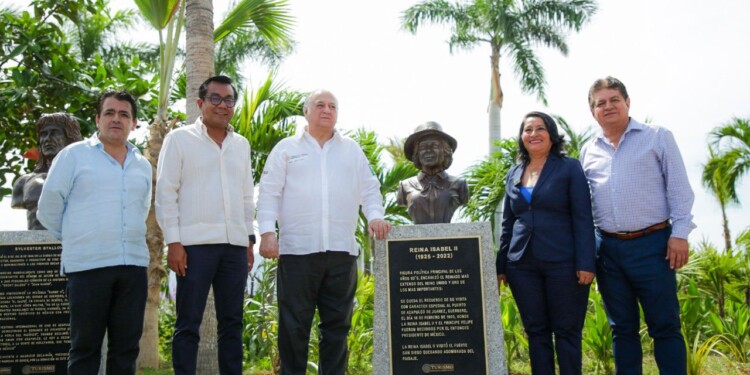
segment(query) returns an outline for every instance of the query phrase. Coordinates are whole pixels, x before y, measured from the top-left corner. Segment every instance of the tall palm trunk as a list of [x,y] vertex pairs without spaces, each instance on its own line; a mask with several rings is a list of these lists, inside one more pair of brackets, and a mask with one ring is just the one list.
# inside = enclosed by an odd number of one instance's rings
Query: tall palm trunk
[[[186,66],[187,88],[187,123],[192,123],[201,115],[197,105],[199,85],[214,74],[213,6],[212,0],[186,0]],[[213,290],[210,289],[200,330],[200,340],[196,372],[200,374],[218,374],[217,320],[216,320]]]
[[[148,268],[148,295],[144,318],[144,327],[140,342],[140,350],[137,364],[137,368],[158,368],[160,363],[158,344],[159,340],[158,329],[158,318],[160,301],[161,281],[167,274],[163,264],[163,254],[164,239],[163,234],[156,220],[154,204],[155,194],[152,194],[151,206],[146,223],[147,227],[146,240],[150,255],[150,260]],[[168,131],[168,125],[164,119],[158,117],[149,127],[149,138],[146,150],[146,157],[152,165],[152,191],[155,191],[156,177],[156,168],[164,137]]]
[[193,123],[200,115],[197,104],[199,85],[214,74],[214,44],[213,7],[212,0],[186,0],[186,16],[187,20],[186,39],[187,109],[187,123]]
[[731,237],[730,230],[728,224],[728,218],[726,214],[725,205],[727,205],[723,202],[720,202],[722,217],[723,232],[725,243],[725,251],[730,254],[732,250],[731,245]]
[[[136,1],[142,14],[159,33],[159,93],[157,114],[149,129],[149,136],[146,147],[146,158],[151,162],[153,182],[152,189],[155,193],[156,169],[164,138],[171,127],[167,119],[171,82],[178,42],[183,24],[184,8],[181,1],[176,1],[167,8],[155,7],[153,3]],[[144,318],[144,328],[140,343],[140,351],[137,363],[138,368],[148,367],[153,368],[159,368],[158,341],[158,317],[162,277],[167,276],[163,265],[164,255],[164,243],[163,234],[155,218],[154,201],[156,194],[152,194],[151,206],[146,223],[147,227],[146,240],[150,255],[150,260],[148,268],[148,294]],[[166,28],[166,38],[163,32]]]
[[[500,82],[499,62],[500,58],[500,47],[492,44],[491,67],[491,89],[489,107],[489,154],[490,158],[493,153],[501,150],[497,144],[501,139],[501,110],[503,102],[503,94]],[[495,243],[499,245],[499,240],[501,232],[503,202],[501,201],[495,209],[494,220],[494,235]]]
[[490,154],[499,150],[495,143],[501,140],[501,119],[500,115],[503,102],[503,94],[500,82],[499,62],[500,58],[500,47],[494,45],[492,46],[491,65],[491,89],[489,107],[489,150]]

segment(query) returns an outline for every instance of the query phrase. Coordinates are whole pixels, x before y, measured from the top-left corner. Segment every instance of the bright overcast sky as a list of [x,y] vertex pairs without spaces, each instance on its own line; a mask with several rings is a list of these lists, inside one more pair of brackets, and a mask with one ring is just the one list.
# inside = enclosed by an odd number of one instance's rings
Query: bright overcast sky
[[[707,134],[714,127],[730,120],[734,116],[750,118],[750,24],[746,19],[750,11],[750,3],[745,0],[718,0],[710,3],[694,0],[675,2],[652,0],[601,0],[594,19],[579,33],[568,36],[569,55],[565,57],[554,51],[539,49],[539,55],[546,70],[548,103],[546,108],[531,95],[521,94],[510,66],[501,58],[501,82],[505,95],[502,133],[505,138],[515,136],[522,117],[527,111],[540,110],[562,116],[577,130],[596,125],[589,111],[587,100],[588,86],[598,77],[612,75],[624,81],[631,97],[631,116],[640,120],[648,119],[673,131],[682,152],[696,198],[693,211],[698,228],[691,234],[690,241],[696,243],[705,237],[722,249],[721,218],[718,204],[700,184],[700,175],[707,156]],[[481,45],[471,51],[450,54],[447,43],[449,32],[446,27],[425,25],[415,36],[400,29],[400,12],[417,1],[391,0],[290,0],[295,19],[296,52],[282,63],[278,76],[291,89],[306,91],[318,88],[329,88],[339,99],[339,129],[364,127],[376,131],[384,142],[390,137],[407,137],[419,123],[431,120],[439,122],[459,143],[449,174],[459,174],[486,155],[488,134],[486,113],[490,81],[489,46]],[[0,201],[0,231],[25,229],[25,213],[20,210],[8,210],[10,198]],[[750,225],[750,213],[734,206],[728,212],[733,237]],[[740,198],[746,206],[750,205],[750,178],[745,177],[740,186]],[[263,69],[247,67],[249,83],[260,84],[265,78]],[[218,20],[226,7],[225,1],[214,0]],[[154,33],[143,36],[152,40]]]

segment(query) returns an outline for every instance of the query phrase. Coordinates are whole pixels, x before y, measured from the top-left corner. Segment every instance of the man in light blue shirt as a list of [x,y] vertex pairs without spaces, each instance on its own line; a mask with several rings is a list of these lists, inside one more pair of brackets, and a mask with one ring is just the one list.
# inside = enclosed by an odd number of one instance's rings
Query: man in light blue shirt
[[149,254],[145,241],[146,227],[145,221],[150,207],[152,180],[151,165],[127,139],[137,122],[137,106],[134,98],[125,91],[108,91],[100,97],[97,107],[96,124],[99,132],[90,138],[70,145],[61,151],[53,161],[39,201],[37,217],[46,229],[62,240],[61,272],[67,275],[70,313],[71,345],[68,363],[68,374],[98,374],[102,342],[106,330],[109,340],[106,374],[134,374],[142,329],[147,290],[147,270]]
[[642,352],[639,332],[640,324],[638,302],[642,306],[649,334],[654,340],[654,355],[661,375],[686,374],[686,350],[681,332],[675,272],[687,263],[689,255],[687,237],[694,226],[691,212],[694,196],[679,149],[671,132],[662,127],[639,123],[629,116],[630,99],[623,83],[611,76],[595,81],[589,92],[589,103],[592,114],[602,129],[602,134],[588,142],[581,150],[580,159],[591,189],[594,221],[597,228],[598,255],[597,272],[598,284],[613,332],[613,347],[617,374],[642,374]]

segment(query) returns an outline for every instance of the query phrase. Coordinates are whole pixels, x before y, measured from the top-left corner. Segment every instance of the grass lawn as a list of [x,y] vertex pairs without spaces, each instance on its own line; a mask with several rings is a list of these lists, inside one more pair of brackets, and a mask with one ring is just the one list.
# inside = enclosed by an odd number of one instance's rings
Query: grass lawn
[[[745,364],[731,363],[719,356],[711,356],[707,361],[703,374],[710,375],[714,374],[719,375],[750,375],[750,364]],[[510,375],[530,375],[531,371],[527,361],[515,360],[511,362],[511,370]],[[162,369],[148,369],[138,372],[139,375],[173,375],[170,363],[164,363]],[[652,356],[644,356],[644,375],[660,375]],[[273,373],[268,371],[245,371],[243,375],[273,375]]]

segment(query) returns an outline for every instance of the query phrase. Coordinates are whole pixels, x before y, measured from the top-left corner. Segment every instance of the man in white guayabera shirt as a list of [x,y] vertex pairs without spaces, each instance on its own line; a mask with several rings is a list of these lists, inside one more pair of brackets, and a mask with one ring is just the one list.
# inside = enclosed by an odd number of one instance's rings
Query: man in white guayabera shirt
[[630,99],[624,84],[614,77],[595,80],[589,91],[589,109],[603,131],[581,149],[580,160],[591,189],[593,214],[598,246],[597,271],[598,286],[613,330],[613,347],[617,374],[642,374],[639,302],[643,310],[649,334],[654,340],[654,356],[661,375],[682,375],[686,373],[686,350],[680,326],[680,309],[677,297],[675,271],[688,262],[688,235],[693,228],[691,209],[694,197],[682,158],[672,133],[665,128],[641,123],[629,117]]
[[165,139],[158,162],[155,209],[158,221],[168,245],[168,266],[177,274],[176,319],[172,350],[175,375],[195,375],[200,327],[209,289],[213,285],[218,326],[218,361],[221,374],[241,375],[243,355],[242,344],[242,325],[244,293],[248,273],[253,263],[253,188],[249,142],[229,125],[238,95],[229,77],[215,76],[207,80],[200,86],[198,104],[201,114],[194,124],[171,131]]
[[[260,183],[257,218],[261,235],[260,254],[267,258],[279,258],[277,281],[279,320],[278,341],[282,375],[305,375],[311,325],[316,306],[320,317],[320,374],[344,374],[347,356],[347,337],[350,326],[357,279],[356,259],[359,251],[355,236],[360,205],[368,220],[370,235],[383,240],[391,229],[385,220],[380,185],[359,145],[336,130],[338,103],[333,94],[320,89],[312,93],[304,103],[304,113],[309,125],[294,136],[284,139],[275,146],[266,162]],[[275,223],[279,224],[279,241],[275,233]]]

